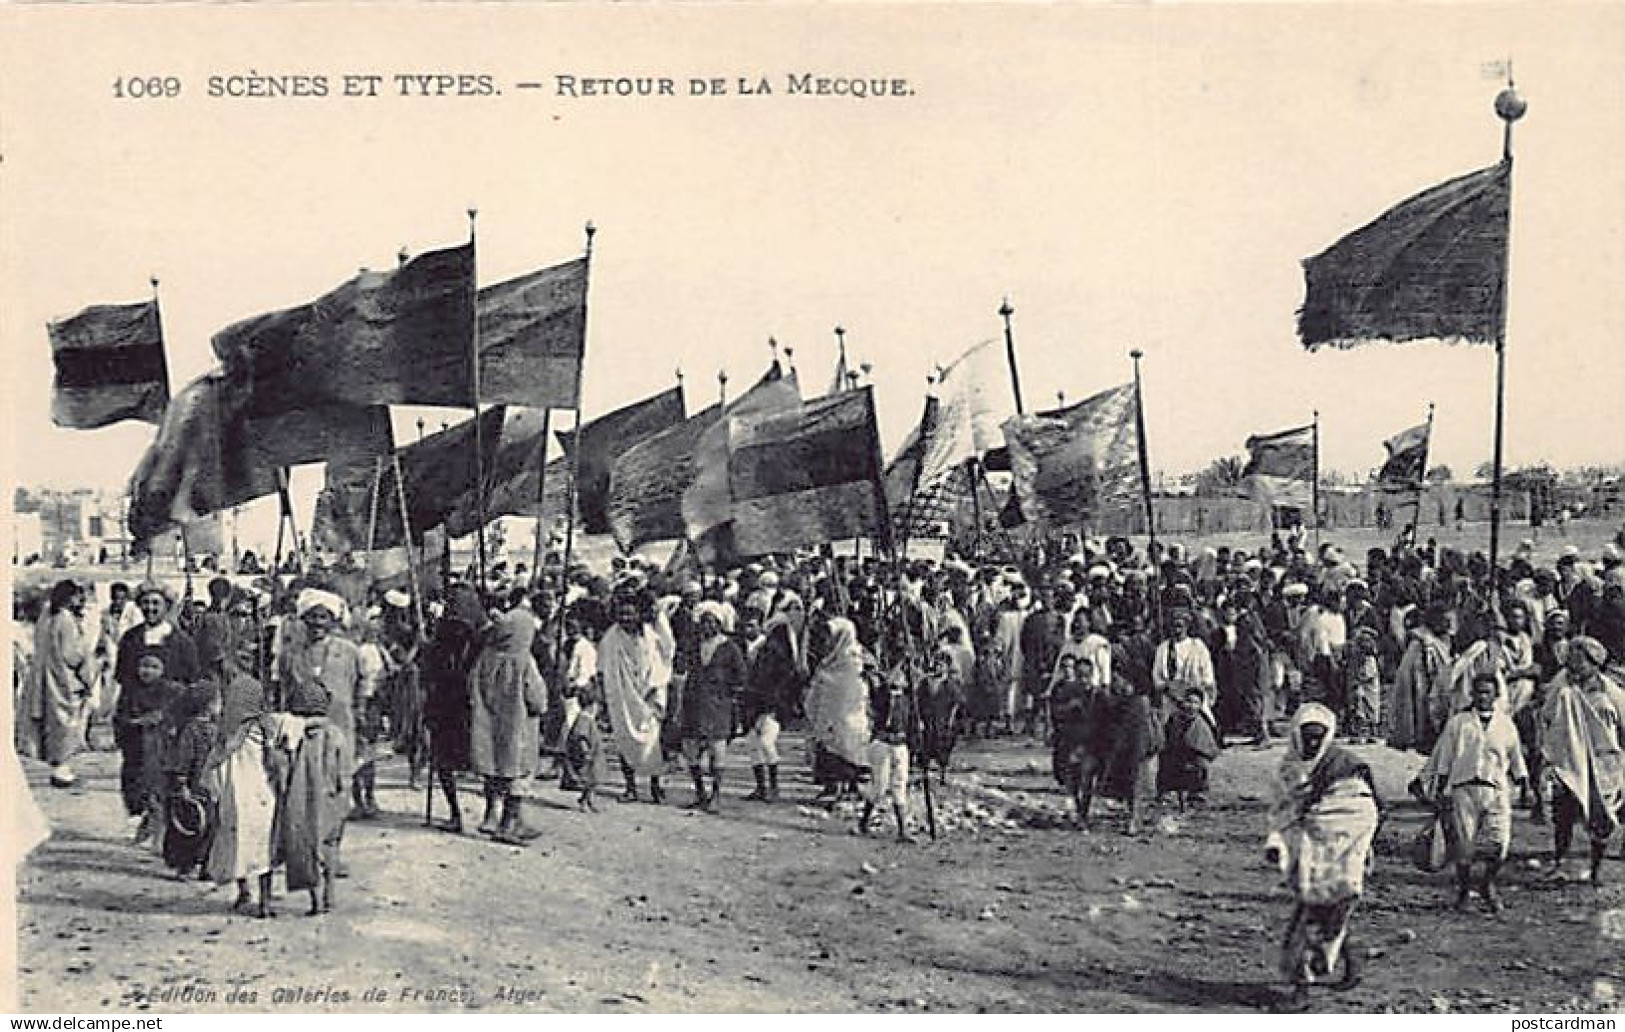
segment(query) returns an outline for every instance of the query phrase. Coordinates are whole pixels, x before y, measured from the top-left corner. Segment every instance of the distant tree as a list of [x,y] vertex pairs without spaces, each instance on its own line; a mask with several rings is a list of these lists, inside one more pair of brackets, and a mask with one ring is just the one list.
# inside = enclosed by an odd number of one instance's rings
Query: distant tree
[[1350,481],[1348,475],[1338,470],[1320,470],[1320,481],[1323,486],[1332,487],[1339,487],[1346,486]]
[[1194,476],[1194,493],[1199,497],[1221,497],[1234,494],[1239,489],[1245,464],[1245,460],[1238,456],[1227,456],[1216,459],[1206,468]]
[[1476,467],[1474,473],[1474,478],[1481,480],[1488,480],[1493,478],[1494,474],[1494,466],[1493,461],[1485,461]]
[[1454,479],[1453,471],[1448,465],[1440,464],[1434,466],[1428,470],[1425,478],[1427,482],[1437,484],[1448,483]]

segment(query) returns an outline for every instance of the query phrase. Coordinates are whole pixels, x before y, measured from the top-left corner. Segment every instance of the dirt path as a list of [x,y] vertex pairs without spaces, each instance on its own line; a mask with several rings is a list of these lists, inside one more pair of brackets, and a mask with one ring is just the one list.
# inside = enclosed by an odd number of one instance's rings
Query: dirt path
[[[113,756],[86,757],[80,789],[45,789],[37,766],[29,774],[56,832],[19,873],[22,1007],[29,1010],[273,1011],[1066,1011],[1251,1010],[1268,1006],[1274,991],[1270,950],[1287,916],[1288,900],[1260,859],[1261,798],[1279,752],[1232,747],[1217,762],[1210,808],[1171,819],[1155,836],[1127,839],[1115,814],[1089,835],[1053,826],[1065,810],[1034,743],[1004,739],[965,748],[953,788],[937,793],[945,837],[913,847],[850,835],[851,820],[796,803],[813,795],[803,776],[787,778],[788,801],[771,807],[737,800],[747,789],[736,770],[723,816],[607,801],[597,816],[574,813],[562,792],[544,788],[528,813],[545,834],[526,851],[422,828],[422,794],[407,791],[401,765],[387,764],[380,777],[384,820],[349,825],[336,914],[307,919],[303,894],[280,901],[282,916],[269,922],[229,915],[230,889],[166,880],[159,860],[126,844]],[[1613,1010],[1625,992],[1625,888],[1546,884],[1527,860],[1549,856],[1549,832],[1518,816],[1507,912],[1499,917],[1451,912],[1446,877],[1421,874],[1405,861],[1404,843],[1421,821],[1420,810],[1396,807],[1378,836],[1378,863],[1352,932],[1371,956],[1360,988],[1315,997],[1318,1010],[1501,1011]],[[1387,799],[1399,800],[1416,759],[1367,745]],[[1625,863],[1610,860],[1606,873],[1625,884]]]

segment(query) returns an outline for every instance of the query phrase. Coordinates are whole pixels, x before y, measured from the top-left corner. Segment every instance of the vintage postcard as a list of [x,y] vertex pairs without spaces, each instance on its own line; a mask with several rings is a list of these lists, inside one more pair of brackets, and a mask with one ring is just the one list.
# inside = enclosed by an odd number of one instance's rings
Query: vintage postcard
[[7,899],[0,1003],[32,1015],[702,1013],[1359,1012],[1599,1015],[1619,1008],[1625,940],[1625,428],[1625,92],[1625,8],[1617,4],[38,4],[0,8],[0,294],[13,674],[0,836],[17,876]]

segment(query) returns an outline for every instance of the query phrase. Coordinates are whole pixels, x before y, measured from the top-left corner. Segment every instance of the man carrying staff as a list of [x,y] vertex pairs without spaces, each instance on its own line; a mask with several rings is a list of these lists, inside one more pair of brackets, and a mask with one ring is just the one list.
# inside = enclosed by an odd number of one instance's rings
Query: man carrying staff
[[[530,651],[537,625],[523,602],[522,589],[514,589],[509,608],[495,617],[469,676],[470,718],[470,759],[473,770],[483,778],[487,808],[479,831],[506,845],[524,846],[537,834],[524,826],[516,783],[532,774],[539,755],[540,718],[547,708],[546,688]],[[500,824],[495,812],[500,803]]]
[[803,601],[797,593],[776,591],[777,577],[773,577],[775,611],[768,614],[761,641],[752,650],[742,701],[745,721],[751,732],[747,740],[757,787],[747,799],[771,802],[778,800],[780,754],[777,746],[781,730],[792,718],[803,695],[809,677],[805,643],[806,615]]
[[450,586],[444,611],[436,622],[431,640],[425,651],[423,671],[427,683],[422,722],[427,733],[431,776],[437,780],[450,808],[449,819],[436,825],[440,830],[459,835],[465,830],[457,790],[457,775],[470,767],[470,711],[469,674],[480,652],[484,630],[489,620],[472,585],[458,582]]

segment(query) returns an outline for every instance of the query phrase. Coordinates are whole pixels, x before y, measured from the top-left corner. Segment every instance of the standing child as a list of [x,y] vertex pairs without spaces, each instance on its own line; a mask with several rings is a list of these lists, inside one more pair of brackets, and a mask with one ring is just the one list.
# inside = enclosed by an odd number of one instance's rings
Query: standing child
[[567,791],[580,790],[577,805],[581,811],[596,812],[594,797],[598,783],[603,749],[598,717],[600,706],[599,690],[594,682],[577,689],[575,700],[579,708],[568,730],[564,750],[564,764],[561,776],[561,788]]
[[[956,741],[956,726],[965,696],[965,688],[953,655],[945,646],[933,653],[928,673],[920,685],[920,706],[923,737],[920,760],[922,772],[927,777],[933,764],[938,768],[940,784],[946,784],[952,754]],[[959,628],[951,627],[944,633],[951,632],[957,641]]]
[[1209,780],[1209,765],[1219,752],[1218,731],[1204,707],[1205,696],[1201,688],[1191,687],[1178,701],[1178,709],[1168,717],[1157,777],[1159,796],[1176,795],[1181,811],[1189,804],[1200,804],[1205,798]]
[[163,841],[164,860],[178,879],[190,878],[207,856],[213,822],[214,803],[202,779],[217,738],[217,725],[222,703],[217,686],[210,680],[181,692],[174,705],[172,733],[166,744],[163,766],[166,785],[165,802],[167,825]]
[[157,847],[163,839],[165,786],[164,769],[167,714],[172,712],[177,698],[185,692],[184,686],[166,677],[165,657],[160,652],[148,652],[135,662],[135,680],[121,693],[121,741],[125,750],[121,778],[127,806],[140,822],[133,837],[136,845],[147,843]]

